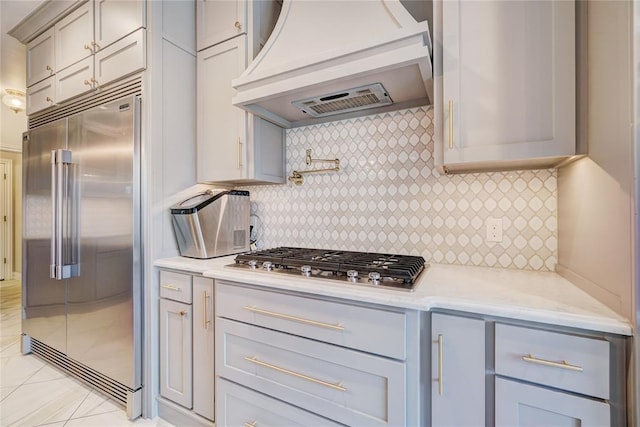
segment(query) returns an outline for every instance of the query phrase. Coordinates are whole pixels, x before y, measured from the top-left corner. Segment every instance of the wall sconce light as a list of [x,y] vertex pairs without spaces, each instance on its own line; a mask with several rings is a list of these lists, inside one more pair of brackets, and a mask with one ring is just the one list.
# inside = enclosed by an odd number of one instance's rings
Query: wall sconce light
[[2,103],[7,106],[17,114],[19,112],[24,110],[26,105],[25,97],[25,93],[21,91],[13,89],[5,89],[2,98]]

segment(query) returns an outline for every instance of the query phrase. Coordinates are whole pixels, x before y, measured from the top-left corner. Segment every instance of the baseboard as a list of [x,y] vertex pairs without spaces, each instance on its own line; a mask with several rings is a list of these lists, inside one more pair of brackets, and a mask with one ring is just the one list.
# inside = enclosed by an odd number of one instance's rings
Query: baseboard
[[215,427],[215,424],[211,421],[206,419],[183,407],[160,396],[157,397],[158,409],[158,416],[163,419],[176,426],[187,427]]

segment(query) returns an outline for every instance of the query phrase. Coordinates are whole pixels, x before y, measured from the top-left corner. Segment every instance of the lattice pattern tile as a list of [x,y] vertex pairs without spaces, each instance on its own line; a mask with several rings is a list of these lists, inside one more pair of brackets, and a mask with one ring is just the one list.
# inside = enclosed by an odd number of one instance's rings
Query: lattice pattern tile
[[[557,258],[557,229],[556,174],[554,170],[523,171],[441,176],[434,167],[432,109],[416,108],[287,130],[287,171],[307,168],[304,162],[306,149],[311,147],[314,158],[340,158],[342,171],[338,172],[305,176],[304,185],[250,186],[252,213],[257,224],[258,248],[267,248],[286,245],[295,246],[422,255],[429,262],[554,271]],[[488,217],[503,218],[504,232],[502,243],[485,242],[485,224]]]

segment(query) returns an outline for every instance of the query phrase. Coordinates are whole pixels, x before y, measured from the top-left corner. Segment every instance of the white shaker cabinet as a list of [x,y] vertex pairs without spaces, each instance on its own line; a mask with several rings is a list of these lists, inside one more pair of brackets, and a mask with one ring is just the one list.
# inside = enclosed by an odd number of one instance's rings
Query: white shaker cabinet
[[214,357],[214,294],[213,279],[198,277],[193,277],[193,411],[210,420],[214,420],[214,392],[215,386]]
[[28,43],[26,49],[26,80],[27,88],[53,75],[55,66],[54,45],[54,28],[52,27]]
[[[246,3],[249,22],[254,23],[245,33],[197,52],[197,182],[204,183],[240,184],[281,183],[285,182],[285,164],[284,160],[285,140],[283,129],[231,105],[236,92],[231,85],[231,81],[240,75],[259,51],[262,39],[270,33],[280,6],[274,1]],[[199,11],[213,16],[217,7],[222,8],[222,16],[228,9],[245,2],[226,1],[199,2]],[[205,19],[199,15],[198,23]]]
[[[459,426],[485,426],[485,322],[482,320],[437,313],[433,313],[431,327],[432,331],[431,368],[432,375],[431,398],[432,427]],[[464,402],[464,409],[461,409],[461,402]]]
[[93,43],[93,0],[85,3],[55,24],[55,50],[56,72],[92,55],[94,47]]
[[436,165],[446,172],[552,167],[576,153],[575,5],[573,1],[510,1],[498,0],[484,1],[452,0],[436,2],[434,6],[435,86],[434,114],[436,151],[435,156]]
[[[197,0],[197,16],[196,31],[197,37],[196,42],[198,51],[232,38],[236,36],[247,32],[247,0]],[[269,3],[267,2],[256,2],[259,3]]]
[[145,26],[145,0],[94,0],[94,41],[96,45],[96,50],[101,50],[136,30]]
[[160,375],[161,395],[175,402],[188,408],[192,408],[192,305],[166,299],[160,299]]
[[604,427],[610,425],[610,409],[607,403],[513,381],[501,378],[496,378],[496,427],[519,427],[538,426],[571,427],[575,426],[592,427]]
[[30,115],[36,112],[55,105],[55,76],[51,76],[27,88],[26,93],[26,115]]
[[[214,419],[214,310],[214,283],[212,279],[180,272],[161,270],[160,275],[160,393],[162,397],[182,406],[182,416],[186,416],[196,424],[206,424]],[[185,418],[174,419],[162,413],[160,414],[175,424],[183,423]]]

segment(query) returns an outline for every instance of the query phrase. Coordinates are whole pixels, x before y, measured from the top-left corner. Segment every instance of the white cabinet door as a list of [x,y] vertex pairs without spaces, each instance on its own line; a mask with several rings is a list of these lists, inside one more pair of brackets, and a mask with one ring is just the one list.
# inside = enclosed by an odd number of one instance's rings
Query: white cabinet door
[[193,277],[193,411],[210,420],[214,420],[214,381],[215,377],[214,368],[214,316],[213,289],[214,283],[213,279],[198,277]]
[[186,304],[161,298],[160,304],[160,392],[162,396],[190,409],[192,405],[192,307]]
[[216,425],[220,427],[248,426],[273,427],[332,426],[336,427],[340,425],[291,405],[220,378],[217,383],[218,408]]
[[98,49],[103,49],[118,40],[138,29],[145,26],[145,4],[144,0],[95,0],[94,5],[95,10],[94,29],[94,38]]
[[431,357],[432,365],[431,370],[432,385],[431,389],[432,417],[432,427],[449,426],[485,426],[485,325],[482,320],[435,313],[432,316],[432,344]]
[[55,105],[55,77],[53,76],[42,81],[27,88],[26,95],[26,115],[30,115],[44,109]]
[[436,99],[434,110],[444,118],[441,131],[436,130],[436,138],[442,138],[444,165],[453,170],[460,164],[498,165],[503,162],[524,166],[530,159],[571,155],[575,153],[575,8],[574,1],[510,1],[498,0],[484,1],[453,0],[442,2],[442,99]]
[[54,74],[55,70],[54,43],[54,28],[51,28],[27,44],[26,73],[27,87],[31,86],[36,83],[41,81]]
[[101,86],[138,71],[143,70],[146,66],[145,41],[146,32],[143,28],[120,40],[95,54],[95,86]]
[[93,53],[93,1],[89,1],[55,24],[55,44],[56,72],[65,68],[89,56]]
[[66,100],[84,93],[94,88],[93,80],[94,76],[94,58],[91,56],[81,61],[70,66],[56,73],[55,77],[56,87],[55,91],[56,97],[56,102],[60,103]]
[[232,105],[231,100],[236,92],[231,85],[231,80],[240,75],[247,65],[246,50],[246,36],[241,36],[217,45],[198,53],[197,62],[197,182],[215,182],[241,179],[245,177],[247,139],[246,134],[247,112]]
[[247,23],[247,4],[246,0],[197,0],[197,21],[196,25],[197,37],[197,50],[199,51],[234,37],[240,34],[246,33]]
[[496,378],[496,384],[495,407],[496,427],[530,427],[534,426],[555,427],[572,427],[576,426],[589,427],[605,427],[610,425],[610,406],[604,402],[566,393],[551,390],[501,378]]

